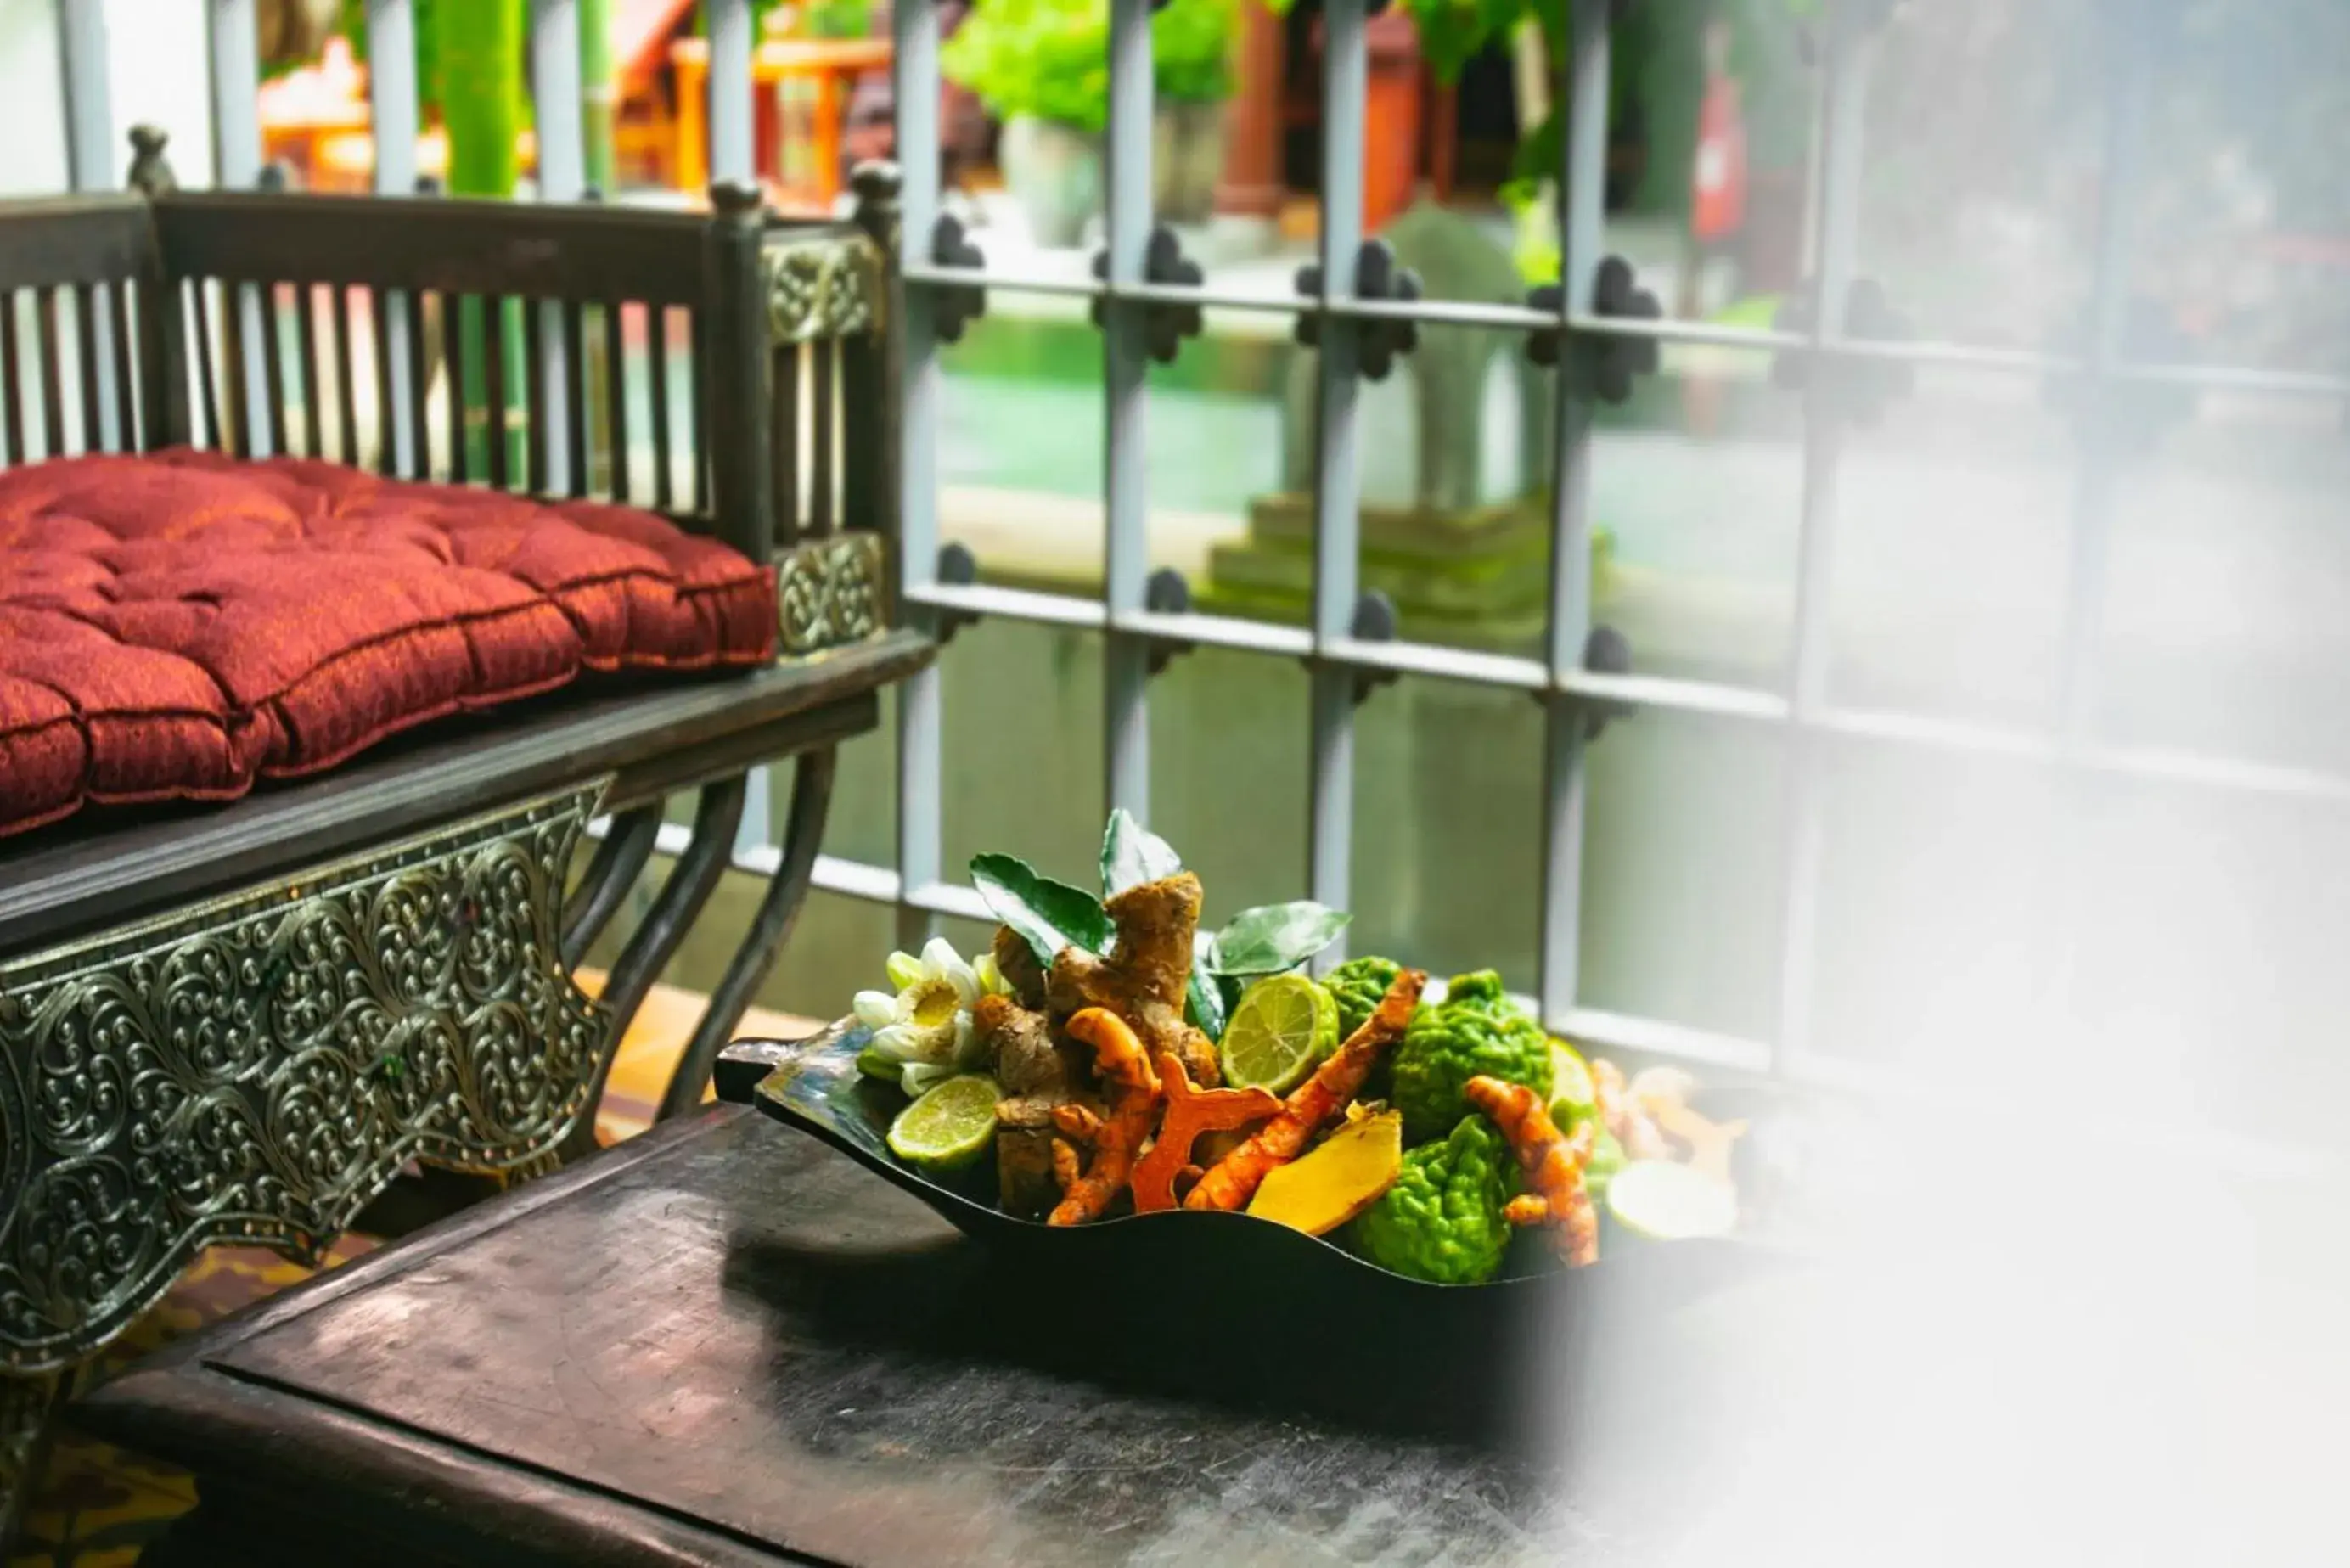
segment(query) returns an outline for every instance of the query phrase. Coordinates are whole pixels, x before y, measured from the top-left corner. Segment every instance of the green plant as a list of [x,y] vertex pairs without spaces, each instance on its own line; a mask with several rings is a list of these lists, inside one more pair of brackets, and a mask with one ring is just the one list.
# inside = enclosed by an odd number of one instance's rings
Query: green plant
[[[999,119],[1027,116],[1097,133],[1107,122],[1108,0],[981,0],[941,52],[941,66],[948,78],[974,91]],[[1172,0],[1151,19],[1155,94],[1160,102],[1218,102],[1230,95],[1230,47],[1238,0]]]
[[806,36],[818,38],[858,38],[869,36],[872,26],[872,0],[814,0],[802,7],[800,27]]

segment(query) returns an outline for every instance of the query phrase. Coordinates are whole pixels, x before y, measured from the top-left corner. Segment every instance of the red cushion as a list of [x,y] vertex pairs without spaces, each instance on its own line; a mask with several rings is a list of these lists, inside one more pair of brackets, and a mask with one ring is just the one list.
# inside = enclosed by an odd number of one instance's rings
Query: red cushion
[[82,803],[234,797],[261,776],[293,776],[328,767],[406,726],[562,686],[582,670],[685,670],[757,665],[772,659],[775,620],[774,576],[733,551],[634,508],[580,502],[549,505],[499,492],[391,481],[328,463],[288,459],[244,463],[215,453],[178,451],[147,456],[70,458],[0,473],[0,835],[67,815]]

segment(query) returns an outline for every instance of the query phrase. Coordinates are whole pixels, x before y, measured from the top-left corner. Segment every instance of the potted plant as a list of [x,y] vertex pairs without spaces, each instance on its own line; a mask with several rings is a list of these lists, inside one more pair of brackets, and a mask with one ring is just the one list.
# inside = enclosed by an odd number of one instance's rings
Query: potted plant
[[1225,104],[1233,90],[1232,56],[1239,0],[1174,0],[1155,16],[1152,37],[1157,109],[1153,154],[1154,202],[1158,216],[1174,223],[1201,223],[1210,219],[1224,161]]
[[[1006,182],[1041,246],[1076,245],[1103,201],[1102,136],[1107,115],[1108,0],[981,0],[941,52],[947,78],[972,90],[1004,126],[999,154]],[[1230,49],[1237,0],[1173,0],[1152,17],[1152,40],[1158,117],[1154,129],[1154,204],[1160,216],[1180,223],[1206,218],[1222,158],[1221,105],[1231,89]]]

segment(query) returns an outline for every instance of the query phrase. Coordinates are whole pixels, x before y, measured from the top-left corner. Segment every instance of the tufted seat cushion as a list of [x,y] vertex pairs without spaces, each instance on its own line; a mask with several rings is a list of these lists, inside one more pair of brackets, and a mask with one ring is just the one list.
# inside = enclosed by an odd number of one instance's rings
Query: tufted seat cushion
[[330,463],[290,459],[243,462],[208,452],[64,459],[0,473],[0,835],[67,815],[84,804],[236,797],[261,777],[294,777],[327,769],[392,733],[455,711],[479,709],[562,686],[585,670],[701,670],[763,664],[772,657],[776,617],[773,572],[640,509],[588,502],[546,504],[500,492],[387,480]]

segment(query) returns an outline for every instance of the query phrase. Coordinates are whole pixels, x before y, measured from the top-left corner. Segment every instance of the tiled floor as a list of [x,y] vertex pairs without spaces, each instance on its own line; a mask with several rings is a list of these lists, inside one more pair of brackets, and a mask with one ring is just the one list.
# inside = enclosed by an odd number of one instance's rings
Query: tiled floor
[[[130,1568],[141,1550],[195,1500],[186,1474],[66,1430],[58,1438],[46,1481],[27,1511],[23,1536],[7,1568]],[[117,1369],[188,1333],[308,1277],[312,1271],[257,1249],[228,1248],[207,1252],[157,1308],[141,1320],[107,1358],[108,1370]],[[705,998],[672,988],[655,987],[621,1044],[597,1117],[599,1137],[608,1145],[648,1128],[671,1069],[702,1012]],[[795,1037],[816,1027],[809,1022],[754,1008],[738,1029],[738,1034]],[[336,1245],[325,1266],[329,1268],[373,1249],[374,1240],[353,1234]],[[593,992],[602,977],[583,972],[582,984]]]

